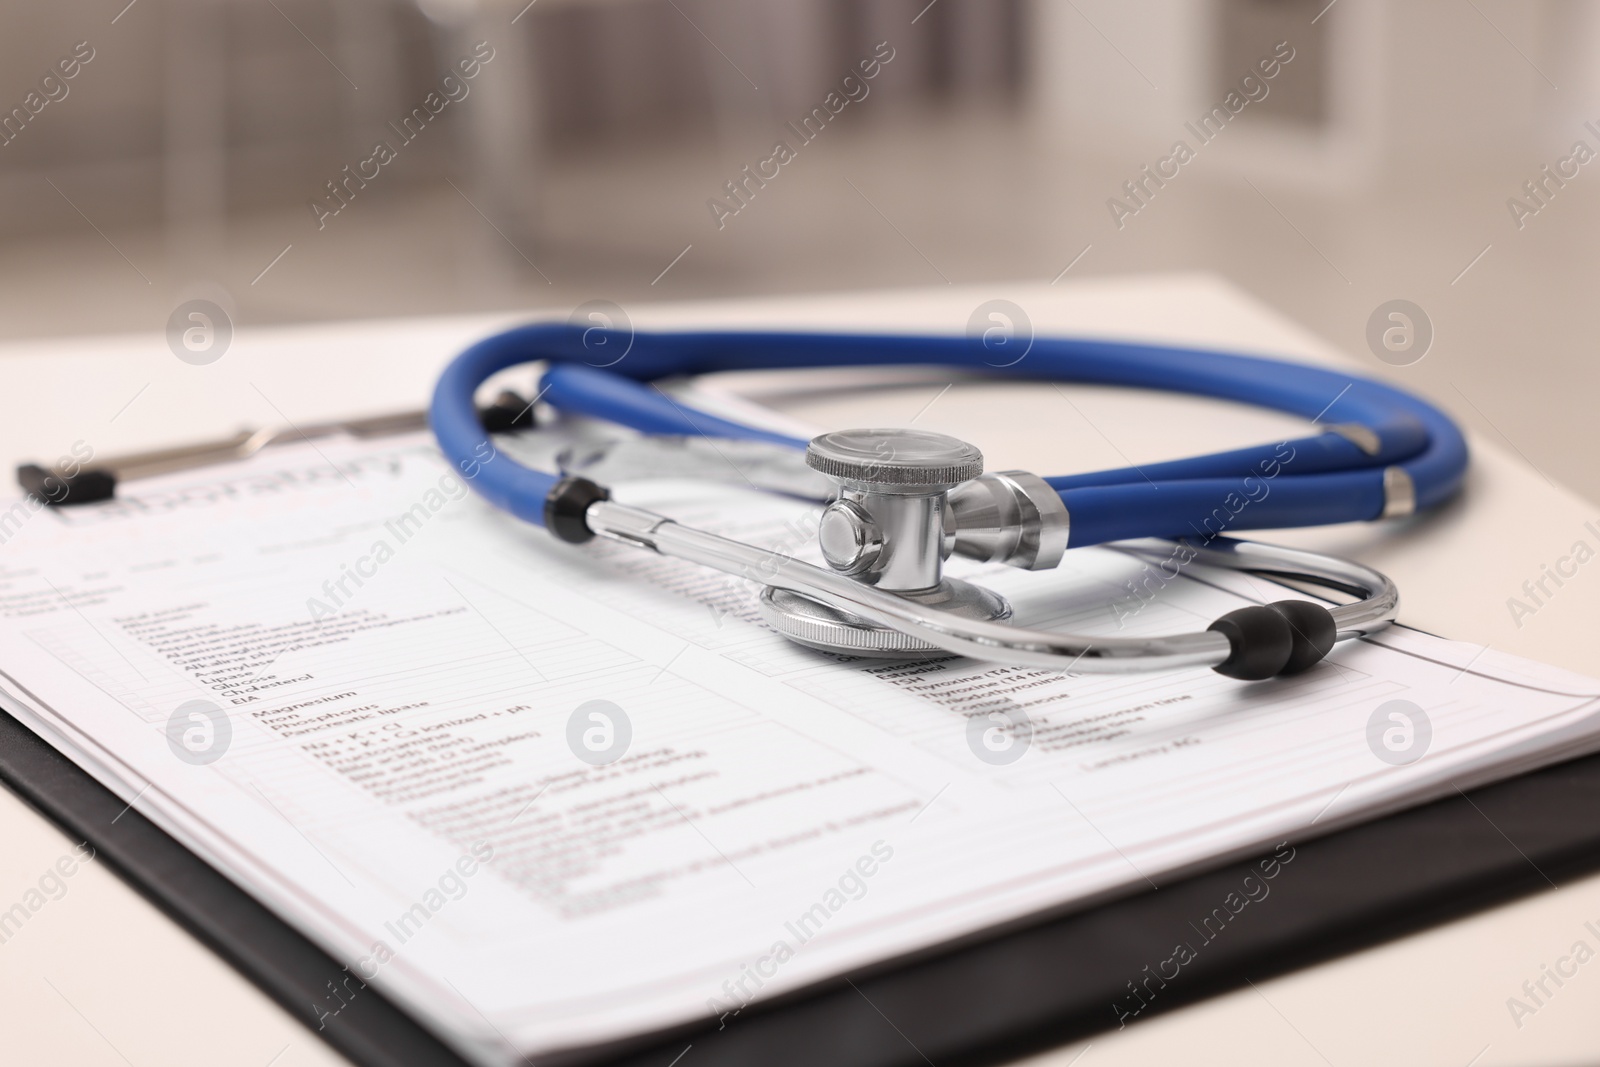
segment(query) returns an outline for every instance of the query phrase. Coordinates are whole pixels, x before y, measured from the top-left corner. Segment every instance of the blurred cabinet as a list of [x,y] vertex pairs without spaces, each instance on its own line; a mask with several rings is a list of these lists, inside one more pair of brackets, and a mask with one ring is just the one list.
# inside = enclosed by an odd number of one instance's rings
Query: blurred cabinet
[[38,196],[48,175],[100,226],[163,223],[176,256],[202,255],[232,217],[251,211],[301,209],[346,165],[366,157],[391,122],[408,113],[477,40],[489,40],[498,58],[438,137],[420,138],[372,197],[440,186],[447,175],[482,197],[489,214],[514,229],[535,232],[544,171],[565,152],[593,144],[646,153],[665,144],[726,141],[753,128],[774,128],[806,111],[878,40],[891,40],[901,56],[877,86],[878,112],[1012,101],[1023,83],[1024,0],[537,0],[193,0],[140,0],[109,25],[100,6],[71,0],[58,5],[25,5],[8,15],[8,35],[0,40],[0,89],[21,100],[29,78],[86,37],[98,54],[64,99],[7,148],[0,186],[13,210],[0,213],[0,233],[16,234],[82,226],[67,203]]
[[1043,135],[1080,152],[1166,151],[1185,126],[1218,105],[1276,42],[1287,40],[1296,57],[1246,119],[1227,131],[1225,147],[1210,151],[1216,166],[1294,186],[1350,189],[1452,154],[1470,166],[1481,161],[1482,145],[1526,145],[1553,126],[1569,125],[1575,94],[1554,91],[1558,69],[1590,98],[1600,91],[1600,17],[1589,0],[1159,0],[1033,0],[1031,105]]

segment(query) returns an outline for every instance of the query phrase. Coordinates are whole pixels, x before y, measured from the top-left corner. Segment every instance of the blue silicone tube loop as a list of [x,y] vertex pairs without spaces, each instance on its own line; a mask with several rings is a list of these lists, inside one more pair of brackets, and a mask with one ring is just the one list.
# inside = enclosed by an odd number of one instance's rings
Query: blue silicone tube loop
[[1428,443],[1427,431],[1420,422],[1409,419],[1395,423],[1392,432],[1381,436],[1379,451],[1370,455],[1348,438],[1333,432],[1209,455],[1132,467],[1046,478],[1048,484],[1060,491],[1154,481],[1270,474],[1274,478],[1287,467],[1296,475],[1392,465],[1420,452]]
[[[1218,524],[1221,506],[1232,531],[1376,519],[1384,508],[1383,468],[1397,465],[1411,477],[1419,508],[1433,507],[1459,490],[1468,460],[1465,441],[1456,425],[1439,409],[1392,386],[1335,370],[1230,353],[1085,339],[1038,338],[1023,361],[1001,370],[982,345],[965,337],[781,332],[608,333],[603,353],[593,346],[595,330],[555,323],[525,326],[481,340],[459,355],[440,378],[429,414],[442,450],[478,493],[529,522],[542,523],[543,501],[557,476],[529,470],[500,455],[477,422],[472,393],[491,374],[518,363],[547,360],[548,398],[559,407],[657,432],[693,433],[801,444],[795,439],[725,420],[671,401],[639,384],[670,376],[733,370],[870,365],[942,365],[990,375],[1162,389],[1264,406],[1326,425],[1357,423],[1377,435],[1379,450],[1371,456],[1340,435],[1329,433],[1143,467],[1053,478],[1072,516],[1072,546],[1137,536],[1185,536]],[[1278,452],[1291,447],[1295,458],[1285,463]]]
[[580,364],[555,364],[542,377],[539,393],[545,402],[567,413],[591,416],[622,424],[646,434],[722,437],[760,440],[804,449],[805,440],[730,421],[682,404],[649,385]]
[[479,420],[475,403],[476,388],[496,372],[540,356],[528,355],[525,347],[505,333],[478,342],[461,353],[445,369],[436,384],[429,410],[429,422],[443,455],[474,490],[491,503],[526,521],[543,526],[544,501],[559,479],[556,475],[527,468],[500,453]]

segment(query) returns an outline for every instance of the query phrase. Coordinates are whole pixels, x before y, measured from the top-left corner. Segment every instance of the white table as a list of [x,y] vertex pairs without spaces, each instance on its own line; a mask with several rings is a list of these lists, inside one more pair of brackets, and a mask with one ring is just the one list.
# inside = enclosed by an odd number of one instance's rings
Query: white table
[[[1600,920],[1599,876],[1092,1039],[1083,1067],[1144,1063],[1494,1065],[1592,1062],[1600,1045],[1600,962],[1585,968],[1518,1029],[1505,1001],[1581,937],[1600,948],[1582,923]],[[227,354],[207,367],[179,362],[158,335],[19,343],[1,348],[0,461],[52,460],[81,439],[102,454],[226,433],[243,423],[274,424],[421,406],[441,365],[470,339],[521,316],[467,317],[238,331]],[[299,1066],[345,1062],[106,870],[90,863],[0,951],[0,1061],[16,1063]],[[1600,570],[1582,570],[1518,628],[1505,602],[1581,537],[1597,510],[1485,441],[1477,440],[1467,495],[1440,514],[1378,527],[1358,524],[1273,537],[1357,557],[1383,568],[1401,584],[1404,621],[1434,632],[1593,674],[1600,671]],[[991,468],[1024,467],[1047,473],[1140,463],[1271,438],[1293,421],[1249,409],[1107,389],[1073,390],[1070,405],[1052,390],[1022,385],[960,383],[940,395],[949,378],[914,374],[898,386],[839,393],[813,387],[770,398],[771,384],[736,375],[733,383],[798,416],[823,424],[907,424],[955,433],[982,445]],[[628,308],[637,328],[711,326],[963,330],[974,307],[994,297],[1024,307],[1037,329],[1253,350],[1322,361],[1347,358],[1225,284],[1205,276],[1163,276],[1062,283]],[[69,848],[66,838],[10,795],[0,791],[0,909],[18,899]],[[1083,1051],[1082,1042],[1036,1061],[1064,1067]]]

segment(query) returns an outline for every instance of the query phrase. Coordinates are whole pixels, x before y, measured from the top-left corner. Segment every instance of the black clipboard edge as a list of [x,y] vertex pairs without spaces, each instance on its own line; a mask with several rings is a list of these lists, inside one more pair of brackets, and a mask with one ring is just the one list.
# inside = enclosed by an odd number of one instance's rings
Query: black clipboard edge
[[[1119,1027],[1117,1010],[1138,1005],[1126,984],[1148,978],[1143,968],[1171,958],[1175,940],[1201,943],[1187,925],[1207,914],[1259,869],[1255,861],[1228,863],[1153,889],[1006,929],[990,937],[895,962],[753,1006],[719,1029],[715,1021],[634,1042],[539,1057],[540,1067],[732,1067],[759,1063],[765,1067],[925,1067],[989,1067]],[[1600,755],[1588,755],[1294,844],[1295,859],[1283,866],[1253,913],[1248,906],[1170,982],[1147,985],[1156,992],[1131,1023],[1508,902],[1600,868]]]
[[[836,1067],[986,1067],[1117,1027],[1115,1003],[1137,1004],[1125,984],[1147,978],[1143,968],[1167,959],[1186,925],[1213,910],[1258,867],[1253,860],[1190,874],[1161,887],[1008,926],[755,1005],[720,1024],[714,1019],[619,1042],[539,1056],[540,1067],[745,1067],[809,1067],[820,1062]],[[1600,760],[1593,754],[1299,843],[1262,900],[1246,909],[1162,987],[1130,1021],[1143,1019],[1548,888],[1557,880],[1600,868]],[[463,1058],[369,986],[318,1030],[315,1005],[328,1003],[327,983],[347,976],[342,965],[176,841],[13,717],[0,711],[0,780],[68,834],[89,844],[128,884],[249,979],[317,1036],[362,1067],[467,1067]]]

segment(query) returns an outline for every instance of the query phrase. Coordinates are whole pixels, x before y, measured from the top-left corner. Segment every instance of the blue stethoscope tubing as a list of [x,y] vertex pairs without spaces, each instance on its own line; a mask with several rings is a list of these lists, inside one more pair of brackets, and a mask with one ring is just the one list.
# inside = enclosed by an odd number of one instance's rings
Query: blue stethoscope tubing
[[[941,365],[998,377],[1139,387],[1204,396],[1279,410],[1326,426],[1356,424],[1372,432],[1366,449],[1337,431],[1155,464],[1045,479],[1059,493],[1071,517],[1069,548],[1139,537],[1179,538],[1201,534],[1223,500],[1248,499],[1250,504],[1229,515],[1228,531],[1323,525],[1380,518],[1386,506],[1385,468],[1398,467],[1411,478],[1417,511],[1439,505],[1460,490],[1469,454],[1460,428],[1438,408],[1399,389],[1358,375],[1279,360],[1205,350],[1077,338],[1037,338],[1021,360],[997,367],[995,352],[964,336],[772,332],[628,333],[551,322],[515,328],[474,343],[450,362],[437,383],[428,417],[442,451],[484,499],[530,523],[544,525],[546,500],[563,476],[530,469],[496,452],[478,418],[473,394],[488,377],[514,365],[545,360],[540,398],[557,410],[613,421],[647,434],[692,435],[766,441],[804,449],[806,441],[724,419],[682,404],[648,385],[658,379],[720,371],[896,365]],[[1246,479],[1270,486],[1258,496]]]

